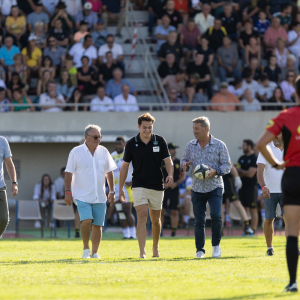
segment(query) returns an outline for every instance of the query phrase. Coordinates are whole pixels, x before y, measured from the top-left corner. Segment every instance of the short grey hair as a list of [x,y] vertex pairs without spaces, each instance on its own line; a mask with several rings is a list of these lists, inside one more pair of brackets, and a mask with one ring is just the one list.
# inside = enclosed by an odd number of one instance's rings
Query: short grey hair
[[200,123],[202,127],[208,127],[210,130],[210,122],[208,117],[202,116],[200,117],[198,117],[192,120],[193,123]]
[[35,28],[39,26],[44,26],[44,22],[42,21],[37,21],[34,26]]
[[97,126],[99,125],[90,124],[86,126],[85,129],[85,135],[89,135],[91,129],[95,129],[99,131],[100,134],[101,132],[101,127]]

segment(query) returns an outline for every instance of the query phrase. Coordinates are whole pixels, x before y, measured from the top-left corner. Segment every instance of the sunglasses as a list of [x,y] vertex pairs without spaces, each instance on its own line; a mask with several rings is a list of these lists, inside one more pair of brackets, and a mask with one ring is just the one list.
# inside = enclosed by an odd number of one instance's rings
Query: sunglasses
[[93,136],[91,135],[87,135],[93,137],[95,141],[96,140],[103,138],[102,137],[101,135],[97,136],[98,135]]

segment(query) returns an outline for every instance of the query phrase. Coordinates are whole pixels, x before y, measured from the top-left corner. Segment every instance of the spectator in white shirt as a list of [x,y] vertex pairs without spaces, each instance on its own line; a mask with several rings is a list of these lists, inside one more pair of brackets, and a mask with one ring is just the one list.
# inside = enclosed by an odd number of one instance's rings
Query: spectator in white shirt
[[66,5],[66,10],[69,15],[73,18],[83,9],[82,6],[82,0],[62,0]]
[[17,0],[4,0],[0,1],[0,10],[2,15],[6,17],[10,14],[11,10],[12,5],[13,6],[16,6],[17,4]]
[[[125,84],[122,87],[122,93],[114,98],[115,110],[116,111],[130,112],[139,111],[139,107],[137,104],[137,102],[136,97],[130,94],[130,89],[129,85]],[[131,104],[129,105],[122,105],[124,104]]]
[[261,102],[268,102],[268,98],[269,100],[272,96],[274,91],[277,86],[278,85],[274,82],[270,81],[268,75],[266,74],[262,74],[261,79],[261,84],[259,85],[259,89],[257,94],[258,98]]
[[261,106],[259,101],[256,99],[252,97],[252,92],[250,88],[247,88],[245,91],[244,98],[241,102],[243,105],[243,110],[246,111],[259,111],[261,110]]
[[58,106],[55,104],[59,104],[66,103],[62,94],[57,94],[57,85],[55,81],[52,80],[48,82],[47,89],[47,93],[42,93],[39,99],[39,103],[41,107],[41,110],[47,112],[61,112],[63,108],[63,106]]
[[[37,183],[34,188],[34,191],[33,200],[39,201],[39,203],[43,220],[44,222],[47,215],[47,220],[46,224],[49,224],[49,227],[53,227],[53,222],[51,222],[52,216],[52,205],[54,200],[56,200],[56,190],[54,185],[52,182],[51,178],[48,174],[44,174],[42,177],[41,182]],[[40,222],[36,220],[35,225],[36,228],[40,228],[41,226]]]
[[215,18],[210,14],[211,8],[209,4],[205,3],[202,6],[202,12],[195,15],[195,22],[196,24],[199,28],[202,34],[204,34],[208,29],[210,27],[214,25],[214,20]]
[[[114,111],[114,104],[112,99],[105,95],[105,88],[104,86],[100,86],[97,90],[97,96],[91,100],[90,112],[91,111],[105,112]],[[98,104],[104,104],[102,105],[96,105]]]
[[251,70],[245,70],[244,75],[244,81],[243,79],[242,88],[244,94],[246,90],[246,89],[250,89],[252,92],[252,97],[254,98],[259,89],[259,83],[253,79],[253,76]]
[[62,167],[60,171],[60,176],[54,181],[54,185],[56,190],[56,199],[64,199],[64,183],[65,171],[65,167]]
[[81,60],[82,56],[87,56],[89,59],[89,66],[92,66],[96,64],[97,58],[97,49],[91,44],[93,43],[91,35],[86,35],[84,38],[84,42],[82,43],[77,43],[73,45],[69,51],[69,55],[71,55],[72,56],[77,68],[82,67],[82,63]]
[[[67,205],[71,206],[73,202],[77,205],[81,223],[81,234],[83,241],[84,248],[82,258],[100,258],[98,250],[102,235],[102,227],[104,223],[106,211],[106,203],[107,197],[110,205],[113,205],[115,200],[114,177],[113,172],[117,167],[115,163],[107,149],[100,145],[101,137],[101,128],[96,125],[88,125],[85,129],[85,143],[72,149],[69,156],[65,173],[65,201]],[[90,253],[89,242],[91,231],[92,227],[92,253]],[[105,181],[107,180],[109,188],[108,198],[105,192]]]

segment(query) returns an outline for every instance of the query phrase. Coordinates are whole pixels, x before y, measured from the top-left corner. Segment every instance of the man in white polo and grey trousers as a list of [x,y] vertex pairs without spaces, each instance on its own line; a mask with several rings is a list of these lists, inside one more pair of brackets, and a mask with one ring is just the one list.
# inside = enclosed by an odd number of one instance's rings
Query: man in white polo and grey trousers
[[[283,214],[282,195],[281,186],[281,181],[283,173],[283,170],[278,170],[274,168],[269,164],[260,152],[257,159],[257,175],[258,181],[262,189],[262,193],[264,198],[265,212],[264,232],[267,245],[267,256],[274,256],[274,251],[272,243],[273,235],[274,231],[273,224],[276,217],[276,209],[278,204],[280,204],[282,216]],[[282,133],[275,138],[274,141],[269,144],[270,150],[271,148],[273,154],[279,161],[283,161],[284,147]]]
[[11,188],[11,192],[12,196],[16,196],[18,193],[18,186],[15,168],[14,164],[12,160],[12,155],[7,139],[0,135],[0,237],[1,237],[7,226],[9,222],[9,213],[7,200],[6,187],[4,179],[3,162],[5,162],[7,171],[10,178],[12,182]]

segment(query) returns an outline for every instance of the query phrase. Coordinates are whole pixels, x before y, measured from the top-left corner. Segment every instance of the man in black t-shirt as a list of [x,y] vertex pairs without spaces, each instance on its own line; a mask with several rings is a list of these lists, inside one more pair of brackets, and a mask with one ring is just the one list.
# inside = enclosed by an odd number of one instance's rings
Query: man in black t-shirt
[[175,27],[176,29],[177,27],[177,32],[181,32],[182,26],[182,17],[180,13],[176,10],[174,9],[175,5],[175,2],[172,0],[168,0],[166,4],[166,8],[167,9],[163,10],[161,17],[162,16],[166,14],[169,16],[170,20],[171,20],[170,25]]
[[164,78],[169,75],[175,75],[179,70],[178,62],[177,64],[175,61],[175,55],[172,53],[168,53],[166,56],[166,61],[162,62],[159,66],[158,69],[158,73],[161,78]]
[[223,42],[223,37],[227,35],[226,29],[222,26],[222,20],[218,18],[217,17],[214,21],[214,25],[213,27],[209,27],[205,34],[208,38],[209,42],[209,45],[214,51],[216,54],[217,49],[222,46]]
[[256,174],[257,170],[257,166],[256,162],[257,158],[253,151],[254,145],[252,140],[247,139],[243,141],[243,149],[244,155],[240,157],[238,161],[237,168],[238,173],[241,178],[242,182],[242,187],[239,191],[240,200],[245,208],[250,210],[251,218],[251,227],[254,232],[256,231],[258,221],[257,204],[257,178]]
[[[173,238],[176,234],[176,231],[178,227],[179,219],[179,186],[185,179],[185,172],[180,172],[180,160],[176,158],[177,151],[175,150],[179,147],[173,143],[169,143],[168,146],[170,152],[174,167],[174,182],[172,186],[168,187],[164,183],[165,191],[164,196],[162,214],[161,212],[162,227],[164,224],[164,218],[165,210],[169,208],[171,211],[171,223],[172,231],[171,235]],[[165,180],[168,175],[165,163],[163,163],[163,173]]]
[[158,243],[161,231],[161,212],[162,208],[164,183],[162,169],[162,162],[164,161],[168,175],[165,181],[168,188],[174,184],[173,175],[174,169],[166,141],[163,137],[153,133],[153,125],[155,118],[147,112],[138,118],[138,122],[139,134],[131,139],[127,142],[120,172],[119,187],[119,200],[124,201],[125,195],[123,189],[128,172],[130,162],[132,162],[133,169],[132,180],[132,193],[133,201],[137,214],[137,233],[140,250],[140,258],[146,258],[145,246],[147,233],[146,226],[149,211],[150,217],[152,224],[153,246],[153,257],[159,257]]

